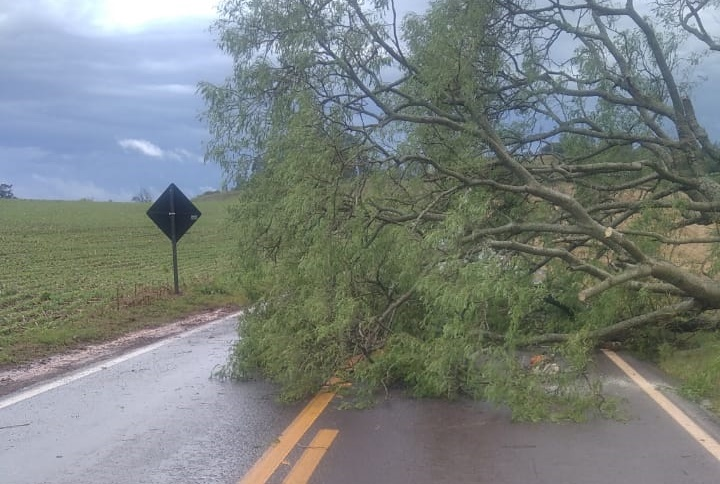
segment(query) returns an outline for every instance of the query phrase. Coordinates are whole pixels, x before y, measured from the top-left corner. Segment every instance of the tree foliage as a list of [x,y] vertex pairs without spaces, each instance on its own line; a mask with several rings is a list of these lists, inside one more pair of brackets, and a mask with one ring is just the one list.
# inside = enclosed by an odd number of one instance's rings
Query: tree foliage
[[137,194],[132,197],[131,201],[141,203],[148,203],[153,201],[152,195],[147,188],[142,187]]
[[12,185],[4,183],[0,183],[0,199],[14,199],[15,197],[12,189]]
[[[242,328],[244,337],[238,347],[239,373],[255,367],[284,384],[289,396],[299,396],[321,383],[353,356],[365,356],[351,377],[374,387],[401,380],[418,394],[455,396],[461,392],[511,402],[525,419],[540,416],[520,404],[533,389],[543,409],[571,409],[575,394],[596,395],[569,383],[585,372],[590,350],[604,340],[625,338],[642,328],[657,328],[710,313],[720,306],[720,287],[715,278],[720,187],[715,175],[720,155],[695,116],[691,100],[692,68],[702,54],[682,56],[689,37],[716,51],[720,42],[702,21],[716,10],[711,2],[658,0],[650,7],[604,0],[539,1],[513,0],[436,0],[425,13],[400,17],[392,0],[225,0],[217,26],[220,48],[234,59],[233,73],[223,85],[201,84],[212,139],[206,154],[232,174],[248,173],[259,158],[263,167],[244,186],[235,217],[245,226],[237,272],[258,303]],[[545,345],[543,351],[562,356],[566,370],[552,376],[527,371],[517,350]],[[677,255],[690,246],[703,257],[692,264]]]

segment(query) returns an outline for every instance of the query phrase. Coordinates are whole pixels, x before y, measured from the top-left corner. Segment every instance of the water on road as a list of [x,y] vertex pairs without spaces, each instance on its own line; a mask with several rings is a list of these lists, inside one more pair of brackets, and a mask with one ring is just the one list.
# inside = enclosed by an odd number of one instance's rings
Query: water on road
[[226,318],[185,335],[167,340],[153,350],[84,377],[0,409],[0,484],[54,484],[229,483],[236,482],[271,443],[298,411],[296,406],[282,406],[275,403],[272,386],[261,382],[239,383],[212,378],[213,372],[226,362],[232,343],[237,337],[235,318]]

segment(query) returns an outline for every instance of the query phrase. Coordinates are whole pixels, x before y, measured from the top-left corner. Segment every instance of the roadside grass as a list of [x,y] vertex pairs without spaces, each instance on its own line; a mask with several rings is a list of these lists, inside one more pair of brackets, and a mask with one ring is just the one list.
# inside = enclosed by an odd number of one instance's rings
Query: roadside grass
[[226,195],[218,198],[207,197],[196,203],[203,214],[198,221],[178,243],[178,254],[181,295],[173,294],[172,258],[170,242],[145,214],[149,204],[81,201],[0,200],[0,367],[18,364],[89,343],[107,340],[138,329],[155,326],[198,312],[221,307],[242,305],[245,298],[233,278],[232,261],[238,227],[228,221],[227,208],[233,200]]
[[661,369],[670,375],[678,379],[681,384],[679,391],[685,397],[699,403],[717,415],[720,415],[720,334],[713,332],[699,332],[688,336],[684,343],[682,348],[675,348],[665,345],[661,347],[658,362]]

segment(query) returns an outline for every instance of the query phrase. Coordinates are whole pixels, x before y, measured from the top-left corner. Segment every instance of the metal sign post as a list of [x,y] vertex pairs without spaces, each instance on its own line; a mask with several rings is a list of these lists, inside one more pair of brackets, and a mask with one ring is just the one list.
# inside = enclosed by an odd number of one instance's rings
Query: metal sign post
[[175,218],[176,216],[174,198],[175,200],[174,187],[172,184],[168,189],[170,190],[170,210],[169,214],[171,225],[171,240],[172,248],[173,266],[174,288],[175,294],[179,294],[179,282],[177,258],[177,246],[176,223]]
[[175,294],[179,294],[179,283],[177,253],[177,243],[180,239],[195,222],[201,216],[201,212],[192,203],[172,182],[165,191],[147,211],[148,216],[163,232],[171,240],[172,246],[174,287]]

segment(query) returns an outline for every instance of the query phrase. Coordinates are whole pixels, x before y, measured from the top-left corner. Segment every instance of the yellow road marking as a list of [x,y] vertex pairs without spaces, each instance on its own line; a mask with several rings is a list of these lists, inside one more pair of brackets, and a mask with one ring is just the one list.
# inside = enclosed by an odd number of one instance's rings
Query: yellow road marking
[[282,484],[306,484],[337,435],[339,431],[334,429],[320,429],[313,440],[284,480]]
[[602,349],[603,353],[614,363],[669,415],[696,441],[701,445],[713,456],[720,461],[720,443],[705,431],[635,370],[629,364],[613,351]]
[[241,480],[237,484],[264,484],[268,480],[294,447],[328,405],[334,396],[335,392],[323,392],[316,395],[286,429],[282,433],[275,444],[269,448]]

